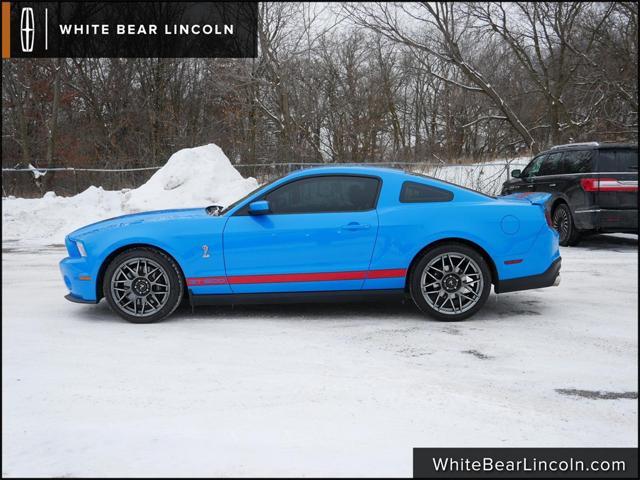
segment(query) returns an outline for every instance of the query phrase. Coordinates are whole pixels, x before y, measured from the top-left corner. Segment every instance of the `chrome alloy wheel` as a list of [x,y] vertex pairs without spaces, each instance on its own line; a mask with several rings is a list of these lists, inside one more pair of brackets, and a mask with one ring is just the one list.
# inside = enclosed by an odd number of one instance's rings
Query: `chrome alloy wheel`
[[147,317],[154,314],[164,307],[168,300],[171,288],[168,275],[164,268],[154,261],[147,258],[131,258],[119,265],[113,274],[110,287],[112,296],[119,308],[128,314],[138,317]]
[[445,253],[434,258],[429,262],[422,272],[420,284],[422,295],[431,308],[442,314],[453,315],[465,312],[477,304],[481,297],[484,285],[484,281],[481,269],[473,259],[461,253]]

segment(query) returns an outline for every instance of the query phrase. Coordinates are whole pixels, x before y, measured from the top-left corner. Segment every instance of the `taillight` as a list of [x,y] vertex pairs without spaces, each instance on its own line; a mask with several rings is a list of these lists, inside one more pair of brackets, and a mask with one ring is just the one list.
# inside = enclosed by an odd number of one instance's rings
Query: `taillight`
[[638,191],[637,181],[629,181],[619,180],[612,178],[582,178],[580,181],[582,189],[586,192],[629,192]]
[[581,178],[580,182],[582,189],[586,192],[593,192],[598,191],[598,183],[599,179],[597,178]]

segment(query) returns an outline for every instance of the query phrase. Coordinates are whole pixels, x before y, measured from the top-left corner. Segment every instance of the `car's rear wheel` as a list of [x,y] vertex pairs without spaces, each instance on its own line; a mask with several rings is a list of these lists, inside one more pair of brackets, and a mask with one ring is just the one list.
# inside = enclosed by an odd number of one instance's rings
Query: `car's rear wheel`
[[552,217],[552,221],[554,228],[559,232],[559,242],[561,246],[569,246],[578,245],[580,238],[580,233],[575,226],[568,204],[560,203],[554,210]]
[[475,249],[456,242],[439,246],[429,251],[420,259],[412,270],[410,281],[410,292],[414,302],[422,312],[440,321],[458,321],[469,317],[476,313],[484,304],[490,292],[491,286],[491,272],[484,258]]
[[133,323],[152,323],[163,319],[169,315],[175,310],[182,300],[184,287],[181,271],[173,259],[162,252],[149,248],[134,248],[121,253],[112,260],[106,270],[103,282],[103,291],[108,303],[113,310],[126,320]]

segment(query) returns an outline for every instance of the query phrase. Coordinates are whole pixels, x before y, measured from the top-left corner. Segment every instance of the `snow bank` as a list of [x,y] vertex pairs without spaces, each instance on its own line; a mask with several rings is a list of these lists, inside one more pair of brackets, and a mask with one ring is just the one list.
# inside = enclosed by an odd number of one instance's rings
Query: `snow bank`
[[99,187],[92,186],[83,192],[73,197],[61,197],[52,192],[48,192],[40,199],[7,198],[2,200],[3,242],[16,241],[27,244],[60,244],[64,242],[64,236],[71,231],[84,225],[123,214],[122,203],[123,192],[117,191],[106,191]]
[[41,199],[3,198],[2,202],[3,242],[19,242],[25,244],[62,244],[66,234],[84,225],[115,216],[147,210],[199,207],[214,204],[227,205],[259,186],[254,178],[243,178],[218,146],[211,144],[193,148],[180,150],[171,156],[164,167],[159,170],[142,186],[133,190],[109,191],[93,186],[73,197],[60,197],[49,191]]
[[123,201],[125,210],[131,212],[171,208],[187,208],[204,206],[213,204],[227,205],[259,186],[254,178],[245,179],[232,165],[222,150],[215,143],[199,147],[180,150],[171,156],[165,166],[154,174],[146,184],[125,194]]

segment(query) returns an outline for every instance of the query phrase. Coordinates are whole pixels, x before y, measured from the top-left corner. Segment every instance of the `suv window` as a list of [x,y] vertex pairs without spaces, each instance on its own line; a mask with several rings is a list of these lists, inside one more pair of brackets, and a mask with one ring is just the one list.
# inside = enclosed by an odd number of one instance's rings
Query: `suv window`
[[403,183],[400,195],[400,202],[405,203],[419,203],[442,202],[452,201],[453,197],[453,193],[447,190],[419,183],[407,181]]
[[563,162],[563,152],[558,152],[549,154],[545,160],[543,161],[538,173],[538,176],[555,175],[564,173]]
[[583,151],[568,151],[564,153],[563,161],[564,161],[564,173],[572,174],[573,173],[587,173],[593,171],[592,158],[593,160],[593,150],[585,150]]
[[540,155],[532,160],[525,168],[521,174],[521,178],[525,178],[535,176],[537,175],[539,171],[543,161],[546,157],[546,155]]
[[607,150],[600,150],[598,157],[598,172],[623,172],[638,171],[638,154],[637,150],[629,149],[622,149],[616,150],[611,149]]
[[266,194],[263,198],[269,201],[271,212],[275,214],[294,213],[310,213],[331,212],[364,211],[375,208],[380,182],[378,178],[354,176],[315,176],[301,179],[284,185]]

